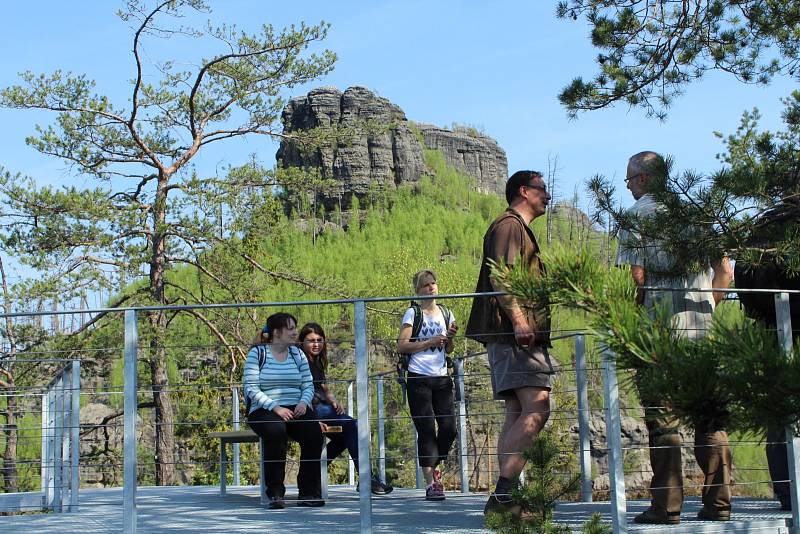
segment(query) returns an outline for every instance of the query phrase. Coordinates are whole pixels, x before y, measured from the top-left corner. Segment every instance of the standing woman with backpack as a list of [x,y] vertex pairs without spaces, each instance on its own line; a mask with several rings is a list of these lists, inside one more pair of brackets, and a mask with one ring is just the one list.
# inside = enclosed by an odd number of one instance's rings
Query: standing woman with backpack
[[296,345],[297,337],[297,322],[295,317],[287,313],[277,313],[268,317],[262,331],[257,335],[245,361],[243,378],[248,424],[265,442],[264,470],[266,488],[270,509],[284,509],[285,486],[284,481],[288,438],[297,441],[301,449],[299,470],[297,478],[298,492],[297,506],[325,506],[321,496],[321,477],[319,464],[323,442],[323,433],[311,406],[314,393],[313,380],[306,357]]
[[[457,325],[450,311],[432,298],[412,303],[403,316],[396,349],[402,354],[408,355],[407,378],[408,403],[412,419],[418,433],[417,446],[419,463],[426,481],[426,500],[444,500],[445,496],[438,464],[446,459],[456,436],[456,421],[454,413],[454,387],[447,368],[447,354],[453,351],[453,337],[457,331]],[[427,269],[416,272],[412,281],[416,296],[433,296],[438,294],[438,286],[435,272]]]

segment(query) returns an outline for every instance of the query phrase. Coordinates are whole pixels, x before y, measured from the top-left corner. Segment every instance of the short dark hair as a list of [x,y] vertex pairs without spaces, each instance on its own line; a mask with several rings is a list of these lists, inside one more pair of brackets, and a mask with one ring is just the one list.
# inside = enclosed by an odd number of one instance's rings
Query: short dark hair
[[522,170],[514,173],[508,180],[506,184],[505,193],[506,199],[508,204],[511,204],[513,200],[519,196],[519,187],[530,184],[531,180],[538,178],[543,180],[543,176],[539,171],[526,170]]
[[273,338],[273,334],[277,329],[288,328],[290,320],[297,325],[297,319],[291,314],[283,312],[278,312],[268,317],[266,323],[262,329],[262,333],[267,340],[267,342],[271,342]]

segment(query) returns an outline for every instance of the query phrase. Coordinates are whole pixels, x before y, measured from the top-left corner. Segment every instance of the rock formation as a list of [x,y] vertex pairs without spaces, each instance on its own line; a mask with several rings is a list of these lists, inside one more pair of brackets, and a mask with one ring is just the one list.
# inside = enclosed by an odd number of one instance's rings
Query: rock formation
[[506,155],[504,151],[495,140],[469,127],[455,127],[453,131],[426,124],[418,124],[417,128],[422,134],[425,147],[442,151],[447,165],[461,170],[476,179],[478,189],[484,192],[504,193],[505,183],[508,177],[508,165]]
[[281,167],[317,168],[324,179],[334,179],[336,185],[319,194],[319,200],[329,205],[340,202],[346,207],[352,194],[363,197],[373,191],[418,181],[426,171],[423,156],[423,147],[441,150],[448,164],[474,177],[480,190],[501,193],[507,176],[507,163],[505,153],[493,139],[466,128],[451,131],[433,126],[411,123],[398,106],[362,87],[351,87],[342,93],[336,88],[325,87],[311,90],[306,96],[294,98],[284,108],[282,119],[285,133],[289,134],[307,131],[316,128],[336,127],[342,130],[357,128],[363,132],[348,139],[305,151],[294,142],[282,141],[276,157]]

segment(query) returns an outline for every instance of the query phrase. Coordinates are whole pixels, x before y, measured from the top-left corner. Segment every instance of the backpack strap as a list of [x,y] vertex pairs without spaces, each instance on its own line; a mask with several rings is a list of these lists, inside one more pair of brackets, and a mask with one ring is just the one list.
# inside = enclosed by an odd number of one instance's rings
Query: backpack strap
[[[266,350],[263,344],[255,345],[258,357],[258,361],[259,381],[260,379],[260,374],[266,360]],[[252,399],[248,395],[245,395],[245,416],[249,415]]]
[[437,304],[442,314],[444,321],[446,330],[448,328],[452,319],[452,313],[444,304]]
[[416,341],[421,331],[422,326],[424,317],[420,305],[414,301],[412,301],[410,307],[414,312],[414,316],[410,341]]
[[288,350],[289,355],[291,355],[299,371],[301,368],[302,361],[300,353],[298,348],[294,346],[290,346]]
[[266,357],[266,348],[262,345],[257,345],[258,361],[258,368],[260,373],[265,363]]

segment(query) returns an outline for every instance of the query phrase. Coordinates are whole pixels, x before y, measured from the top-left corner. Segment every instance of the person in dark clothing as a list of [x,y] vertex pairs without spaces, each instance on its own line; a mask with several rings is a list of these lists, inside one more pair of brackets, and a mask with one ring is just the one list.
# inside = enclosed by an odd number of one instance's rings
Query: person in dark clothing
[[[327,344],[324,330],[319,324],[312,322],[304,324],[300,331],[299,338],[300,349],[306,354],[313,379],[314,389],[313,406],[315,415],[323,425],[323,432],[328,425],[342,427],[342,433],[331,433],[327,434],[329,441],[326,450],[329,464],[347,449],[358,471],[358,438],[357,421],[345,413],[344,409],[335,399],[326,382],[326,372],[328,365]],[[389,493],[393,490],[392,486],[382,481],[373,475],[371,479],[371,492],[376,495],[384,495]]]
[[[761,259],[758,264],[747,264],[738,261],[734,269],[735,287],[745,289],[777,289],[800,290],[800,275],[791,276],[772,255]],[[784,429],[775,429],[767,432],[766,455],[774,492],[783,510],[791,510],[791,498],[789,484],[789,471],[785,433]],[[762,323],[767,328],[773,330],[777,329],[777,321],[773,293],[744,292],[739,294],[739,299],[747,316]],[[789,222],[787,215],[779,208],[766,214],[756,223],[757,227],[754,233],[754,240],[758,241],[760,236],[782,234],[781,230],[785,224]],[[790,314],[793,330],[793,340],[795,344],[800,342],[800,295],[790,293]]]

